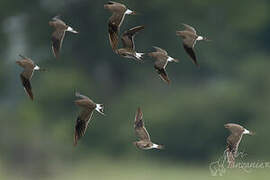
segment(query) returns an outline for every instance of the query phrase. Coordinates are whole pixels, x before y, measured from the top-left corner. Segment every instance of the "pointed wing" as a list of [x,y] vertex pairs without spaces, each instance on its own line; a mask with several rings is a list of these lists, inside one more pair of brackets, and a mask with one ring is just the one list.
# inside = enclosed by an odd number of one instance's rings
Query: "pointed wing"
[[117,49],[118,45],[118,29],[119,29],[117,24],[113,22],[109,21],[108,25],[108,29],[109,37],[110,44],[114,52]]
[[20,54],[19,55],[22,59],[18,61],[22,62],[20,63],[24,65],[22,67],[26,68],[25,67],[28,69],[31,69],[35,67],[35,64],[33,60]]
[[89,123],[91,119],[93,113],[93,109],[84,109],[80,114],[77,119],[76,122],[75,126],[74,141],[74,146],[76,146],[79,139],[84,136],[87,129]]
[[161,69],[157,69],[157,71],[161,79],[165,82],[169,84],[170,84],[170,80],[167,74],[165,69],[163,68]]
[[144,126],[143,118],[143,114],[140,108],[139,107],[136,113],[134,125],[135,133],[137,137],[141,140],[146,141],[150,141],[150,137],[149,134]]
[[83,99],[89,99],[87,96],[83,95],[78,92],[77,93],[76,91],[75,96]]
[[170,84],[170,81],[165,69],[167,65],[168,61],[167,60],[168,56],[163,54],[158,54],[160,55],[156,56],[157,60],[156,59],[154,67],[162,80],[169,84]]
[[54,29],[56,30],[53,33],[51,38],[52,42],[52,49],[55,57],[57,58],[61,49],[64,36],[65,36],[65,30]]
[[55,29],[60,30],[64,30],[68,28],[68,27],[64,21],[60,19],[60,16],[58,15],[54,17],[53,16],[52,21],[49,22],[49,25],[53,26]]
[[134,38],[136,34],[137,33],[145,28],[143,27],[145,26],[137,26],[135,27],[130,29],[124,32],[121,39],[123,44],[123,47],[129,49],[133,50],[135,49]]
[[60,14],[57,15],[52,18],[53,22],[54,21],[60,20],[61,16]]
[[152,47],[155,48],[157,52],[164,53],[162,54],[168,55],[167,51],[159,47],[155,46]]
[[228,123],[224,125],[225,128],[229,130],[232,134],[238,135],[242,134],[242,133],[244,129],[242,126],[234,123]]
[[33,63],[33,61],[29,58],[23,55],[19,54],[19,55],[22,59],[23,60],[29,61],[29,62]]
[[33,70],[24,70],[20,75],[21,81],[24,88],[26,92],[31,99],[32,101],[34,98],[32,91],[32,87],[30,81],[31,78],[33,73]]
[[123,12],[121,11],[119,12],[117,11],[112,14],[113,15],[109,18],[108,27],[108,32],[109,36],[110,44],[114,52],[118,47],[118,38],[119,40],[118,36],[120,27],[124,19],[124,10]]
[[196,32],[195,28],[192,27],[192,26],[182,23],[182,24],[185,28],[185,30],[193,33],[196,34]]
[[228,136],[227,141],[227,143],[229,150],[235,154],[237,153],[238,147],[242,138],[242,134],[240,135],[230,134],[232,135]]
[[199,64],[198,64],[196,56],[194,51],[193,48],[192,48],[188,46],[183,43],[183,46],[185,50],[191,58],[194,65],[195,64],[198,68],[199,66]]
[[113,1],[108,1],[108,3],[106,3],[111,5],[117,3]]
[[237,124],[231,123],[227,123],[229,124],[225,124],[224,127],[228,129],[231,133],[228,137],[227,140],[227,142],[229,150],[235,153],[237,153],[237,151],[238,147],[243,135],[243,130],[245,129],[241,126]]
[[107,9],[112,12],[117,13],[124,13],[126,9],[127,9],[125,5],[117,2],[111,1],[110,1],[106,4],[104,4],[104,8]]

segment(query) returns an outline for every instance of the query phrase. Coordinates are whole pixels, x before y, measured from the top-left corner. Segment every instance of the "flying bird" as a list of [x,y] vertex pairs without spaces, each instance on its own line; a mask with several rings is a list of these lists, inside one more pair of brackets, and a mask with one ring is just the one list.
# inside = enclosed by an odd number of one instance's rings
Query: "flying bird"
[[237,157],[238,148],[241,141],[243,135],[246,134],[250,135],[254,135],[254,133],[246,129],[240,125],[232,123],[229,123],[224,125],[231,133],[227,138],[227,147],[225,152],[226,152],[227,159],[229,166],[229,167],[233,167],[235,162],[235,158]]
[[114,52],[118,47],[118,35],[120,30],[120,26],[121,26],[126,14],[130,15],[134,15],[136,14],[135,11],[133,11],[129,9],[123,4],[117,2],[111,1],[108,2],[108,3],[104,5],[104,8],[112,12],[112,16],[109,19],[108,24],[108,28],[109,38],[110,44]]
[[170,62],[179,62],[179,60],[171,57],[169,56],[168,55],[167,51],[161,48],[154,46],[153,47],[157,50],[154,52],[148,53],[149,56],[154,58],[156,59],[154,65],[154,67],[162,80],[169,84],[170,84],[170,80],[167,74],[165,69],[169,61]]
[[55,57],[57,58],[61,49],[63,41],[65,34],[66,30],[67,31],[77,34],[78,32],[73,29],[73,28],[68,25],[63,21],[61,20],[59,16],[54,16],[50,22],[49,20],[49,25],[53,27],[54,29],[54,33],[53,31],[51,39],[52,43],[52,50]]
[[197,61],[196,55],[194,51],[194,47],[196,43],[196,41],[200,41],[202,40],[207,41],[211,41],[205,37],[197,35],[195,28],[192,27],[192,26],[185,24],[181,24],[183,25],[185,29],[182,31],[176,31],[176,35],[181,37],[183,41],[183,46],[185,50],[191,58],[193,63],[198,67],[199,67],[199,65]]
[[45,71],[45,69],[42,69],[33,62],[33,60],[22,55],[19,55],[22,59],[15,62],[24,69],[22,73],[20,74],[20,78],[25,91],[33,102],[34,99],[34,96],[32,91],[32,87],[30,81],[34,73],[34,71]]
[[151,142],[149,134],[146,129],[144,125],[143,118],[143,114],[140,108],[139,107],[136,113],[135,120],[134,124],[135,134],[139,139],[139,141],[135,141],[134,144],[137,148],[145,150],[152,149],[162,149],[164,148],[163,145],[161,145],[155,144]]
[[123,46],[123,48],[117,49],[115,52],[121,56],[123,57],[132,59],[141,61],[143,59],[141,59],[144,53],[137,53],[135,49],[134,38],[136,34],[140,31],[144,29],[144,26],[137,26],[135,27],[130,29],[124,32],[121,38]]
[[76,146],[79,139],[84,136],[87,129],[88,125],[90,121],[94,110],[95,110],[101,114],[104,115],[104,108],[103,104],[98,104],[94,102],[89,98],[86,96],[79,94],[81,93],[76,92],[75,95],[76,97],[81,98],[76,100],[75,101],[74,103],[78,106],[82,108],[82,110],[77,118],[75,125],[74,142],[74,146]]

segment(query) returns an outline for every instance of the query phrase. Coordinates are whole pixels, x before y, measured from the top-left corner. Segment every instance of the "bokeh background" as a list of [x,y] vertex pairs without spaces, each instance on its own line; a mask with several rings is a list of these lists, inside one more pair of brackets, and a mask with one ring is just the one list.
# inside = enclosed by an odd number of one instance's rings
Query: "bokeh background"
[[[143,64],[119,57],[111,51],[107,33],[107,21],[111,14],[102,7],[107,1],[99,0],[0,0],[0,7],[0,91],[1,95],[0,108],[1,125],[0,130],[0,179],[93,179],[98,180],[125,179],[212,179],[209,169],[209,164],[221,157],[226,145],[225,140],[229,133],[223,125],[229,122],[238,123],[255,132],[256,136],[243,138],[239,149],[248,154],[244,162],[269,162],[270,90],[269,52],[270,30],[270,4],[268,0],[253,1],[215,0],[176,0],[118,1],[125,4],[131,9],[139,12],[139,16],[127,16],[121,28],[121,32],[137,25],[145,25],[145,30],[136,36],[135,42],[138,52],[153,52],[152,46],[158,46],[167,50],[171,56],[182,60],[177,64],[169,64],[167,70],[172,82],[169,86],[160,80],[153,68],[153,60],[146,57]],[[75,89],[97,102],[105,104],[106,117],[95,112],[89,128],[77,147],[73,147],[73,136],[74,124],[80,109],[73,103],[75,99]],[[136,149],[131,142],[136,140],[133,129],[135,112],[138,105],[142,108],[146,125],[153,141],[165,145],[166,149],[162,151],[155,150],[143,151]],[[183,29],[181,22],[194,26],[199,34],[207,36],[213,42],[198,42],[195,49],[201,68],[196,68],[184,51],[180,39],[175,35],[175,31]],[[14,63],[19,59],[18,53],[32,58],[40,67],[47,68],[49,72],[36,72],[32,80],[35,101],[31,102],[22,88],[19,76],[22,69]],[[50,38],[53,30],[47,23],[53,16],[58,15],[81,34],[66,33],[60,58],[56,60],[52,55]],[[268,179],[270,169],[253,169],[251,173],[246,173],[242,170],[228,170],[221,179]]]

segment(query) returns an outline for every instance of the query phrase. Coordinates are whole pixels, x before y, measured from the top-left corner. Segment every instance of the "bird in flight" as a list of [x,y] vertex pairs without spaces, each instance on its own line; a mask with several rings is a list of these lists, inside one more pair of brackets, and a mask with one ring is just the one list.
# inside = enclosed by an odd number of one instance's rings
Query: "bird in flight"
[[167,51],[161,48],[155,46],[153,47],[157,50],[154,52],[148,53],[149,56],[154,58],[156,59],[154,65],[154,67],[162,80],[169,84],[170,84],[170,80],[167,74],[165,69],[169,61],[170,62],[179,62],[179,60],[171,57],[169,56],[168,55]]
[[77,118],[75,125],[74,142],[74,146],[76,146],[79,139],[83,136],[84,136],[87,129],[88,125],[90,121],[94,110],[95,110],[101,114],[104,115],[104,111],[103,113],[104,108],[103,104],[98,104],[94,102],[89,98],[86,96],[79,94],[81,93],[76,92],[74,95],[80,99],[75,100],[75,104],[81,108],[82,108],[82,110]]
[[139,107],[136,113],[134,124],[135,134],[139,139],[139,141],[135,141],[134,144],[137,148],[144,150],[155,149],[162,149],[164,148],[163,145],[159,145],[152,142],[151,142],[149,133],[147,131],[144,125],[143,118],[143,114],[140,108]]
[[243,135],[246,134],[250,135],[254,135],[254,133],[246,129],[240,125],[232,123],[229,123],[224,125],[224,127],[228,129],[231,133],[227,138],[227,146],[226,150],[225,150],[229,167],[233,167],[235,162],[235,158],[237,157],[238,148],[241,141]]
[[33,102],[34,98],[34,96],[32,91],[32,87],[30,81],[34,73],[34,71],[45,71],[45,69],[42,69],[37,65],[31,59],[26,57],[22,55],[19,55],[22,59],[15,62],[24,69],[22,73],[20,74],[20,78],[25,91]]
[[133,11],[129,9],[123,4],[117,2],[111,1],[108,2],[108,3],[104,5],[104,8],[112,12],[112,16],[109,19],[108,24],[108,28],[109,38],[110,44],[114,52],[118,47],[118,35],[120,30],[120,26],[121,26],[125,17],[125,15],[133,15],[137,14]]
[[144,53],[137,53],[135,49],[134,38],[136,34],[140,31],[144,29],[144,26],[137,26],[135,27],[130,29],[124,32],[121,39],[123,44],[123,48],[117,49],[115,52],[121,56],[123,57],[132,59],[141,61],[143,59],[141,59]]
[[192,62],[198,67],[199,67],[199,64],[198,64],[196,55],[194,51],[194,47],[197,41],[201,41],[202,40],[207,41],[211,41],[205,37],[197,35],[195,28],[192,27],[192,26],[185,24],[181,24],[183,25],[185,29],[181,31],[176,31],[176,35],[181,37],[183,41],[183,46],[186,52],[191,58]]
[[59,53],[61,49],[63,41],[65,34],[66,31],[71,32],[77,34],[79,33],[72,28],[73,27],[68,26],[65,22],[61,20],[59,16],[54,16],[50,22],[49,20],[49,25],[53,27],[54,29],[54,33],[53,31],[51,39],[52,43],[52,49],[53,53],[56,58],[59,56]]

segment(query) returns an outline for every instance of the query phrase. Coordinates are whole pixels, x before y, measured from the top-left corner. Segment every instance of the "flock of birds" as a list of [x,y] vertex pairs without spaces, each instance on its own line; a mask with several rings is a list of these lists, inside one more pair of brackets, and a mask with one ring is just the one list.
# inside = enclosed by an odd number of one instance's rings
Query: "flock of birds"
[[[130,58],[141,62],[144,54],[146,53],[139,53],[135,51],[134,36],[140,31],[144,29],[144,26],[137,26],[126,31],[122,34],[121,38],[123,46],[122,48],[118,48],[119,35],[120,27],[126,15],[134,15],[137,13],[129,9],[123,4],[111,1],[110,1],[103,7],[113,13],[109,19],[108,26],[109,41],[113,52],[125,58]],[[95,110],[104,116],[104,108],[103,104],[97,104],[88,97],[76,92],[75,96],[80,98],[74,101],[76,105],[82,108],[82,110],[77,118],[75,125],[74,144],[76,146],[79,139],[85,135],[88,125]],[[238,147],[243,135],[246,134],[253,135],[254,133],[237,124],[229,123],[224,125],[231,133],[227,139],[227,147],[225,151],[229,165],[233,166],[237,155]],[[153,149],[163,149],[163,145],[156,144],[151,141],[149,134],[144,126],[142,109],[138,108],[136,113],[134,125],[135,133],[139,140],[133,143],[136,147],[144,150]],[[191,26],[183,23],[184,30],[180,31],[176,31],[176,35],[182,37],[183,47],[195,65],[199,67],[196,56],[194,51],[194,47],[197,41],[210,41],[205,37],[197,35],[196,30]],[[56,59],[59,55],[66,30],[67,31],[77,34],[78,32],[61,20],[59,16],[55,16],[48,24],[54,28],[51,39],[52,43],[52,51]],[[33,60],[22,55],[19,55],[22,59],[15,62],[24,69],[20,76],[22,84],[26,92],[33,101],[34,97],[30,81],[33,75],[34,71],[47,71],[35,64]],[[146,54],[150,57],[155,58],[154,68],[162,80],[169,84],[170,81],[165,70],[168,62],[178,62],[178,60],[169,56],[166,50],[159,47],[153,46],[156,51]]]

